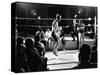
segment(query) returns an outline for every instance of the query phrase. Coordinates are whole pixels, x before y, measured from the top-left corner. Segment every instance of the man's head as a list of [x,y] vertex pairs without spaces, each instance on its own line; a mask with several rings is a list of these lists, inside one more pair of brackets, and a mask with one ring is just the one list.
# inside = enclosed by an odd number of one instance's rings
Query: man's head
[[34,42],[31,38],[27,38],[25,41],[25,44],[26,48],[32,48],[34,46]]
[[87,44],[83,44],[81,48],[80,47],[79,60],[81,63],[85,63],[89,62],[91,54],[91,47]]
[[17,45],[23,44],[24,42],[24,38],[20,36],[20,37],[17,38]]
[[57,14],[56,16],[56,20],[61,21],[61,15]]
[[38,31],[40,31],[41,33],[42,29],[41,26],[40,28],[39,26]]
[[45,30],[49,32],[51,30],[48,28]]

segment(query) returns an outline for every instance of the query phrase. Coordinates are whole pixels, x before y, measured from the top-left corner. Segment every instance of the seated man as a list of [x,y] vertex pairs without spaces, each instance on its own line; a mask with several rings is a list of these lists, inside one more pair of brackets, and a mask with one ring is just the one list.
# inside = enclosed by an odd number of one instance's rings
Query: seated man
[[34,45],[35,49],[36,48],[39,53],[40,57],[44,57],[45,52],[45,48],[44,44],[40,42],[40,37],[38,35],[34,37],[35,40]]
[[96,68],[96,65],[95,64],[91,64],[90,62],[91,52],[91,47],[87,44],[83,44],[81,48],[80,49],[79,58],[79,62],[78,66],[77,66],[72,69],[76,69],[89,68]]
[[42,29],[42,28],[39,27],[37,33],[36,31],[36,36],[39,36],[40,38],[40,40],[44,40],[44,33]]
[[39,55],[41,58],[43,62],[43,65],[42,68],[43,66],[42,70],[47,70],[47,58],[43,56],[45,56],[45,48],[44,44],[40,42],[40,37],[39,36],[35,36],[34,39],[35,39],[35,43],[33,44],[36,46],[34,46],[37,50],[39,54]]
[[21,37],[18,37],[16,41],[17,41],[16,44],[17,44],[16,49],[17,49],[16,53],[17,51],[16,56],[16,64],[17,62],[16,67],[16,72],[24,72],[28,71],[27,68],[27,66],[25,64],[24,54],[25,48],[23,41],[24,41],[24,38],[20,36]]
[[43,32],[42,28],[39,27],[37,32],[36,32],[35,36],[39,36],[40,39],[38,40],[42,42],[41,43],[45,44],[43,45],[46,46],[45,36],[44,35],[44,30]]
[[97,64],[97,58],[98,54],[97,56],[98,52],[97,54],[98,50],[97,52],[97,46],[96,45],[92,47],[91,59],[90,62],[96,64]]
[[29,39],[26,39],[25,44],[26,48],[25,49],[24,54],[26,65],[28,69],[29,72],[37,71],[41,71],[42,65],[43,63],[41,57],[40,57],[38,52],[36,48],[34,48],[34,44],[32,39],[31,38],[27,38]]

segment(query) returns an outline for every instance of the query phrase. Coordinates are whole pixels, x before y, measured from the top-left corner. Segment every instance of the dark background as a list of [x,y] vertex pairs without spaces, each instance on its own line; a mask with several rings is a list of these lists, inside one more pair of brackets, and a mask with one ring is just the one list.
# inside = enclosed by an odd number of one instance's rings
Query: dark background
[[[17,2],[16,5],[16,17],[25,18],[34,18],[33,14],[34,12],[38,14],[37,15],[41,17],[42,18],[51,18],[55,19],[55,17],[57,13],[61,15],[63,19],[64,18],[69,19],[69,18],[71,19],[76,18],[74,17],[77,13],[77,19],[82,18],[94,18],[96,16],[97,19],[97,7],[83,6],[67,5],[63,5],[45,4],[33,3],[29,3]],[[31,19],[21,19],[23,20],[17,19],[19,20],[16,20],[17,27],[16,28],[18,32],[19,33],[24,32],[25,34],[27,33],[31,34],[35,34],[36,30],[37,32],[37,27],[33,27],[36,26],[44,26],[46,27],[42,27],[44,31],[46,30],[47,26],[52,26],[52,21],[54,20],[41,20],[40,18],[39,23],[35,24],[34,25],[34,21],[33,19],[29,20]],[[72,25],[73,23],[73,21],[71,20],[61,20],[59,24],[59,26],[63,26]],[[94,20],[88,21],[88,20],[86,21],[82,21],[87,25],[88,23],[93,24],[94,24]],[[68,31],[70,30],[66,29],[69,30],[66,32],[70,33]],[[51,27],[47,27],[50,28],[51,30]],[[80,11],[80,13],[77,12]]]

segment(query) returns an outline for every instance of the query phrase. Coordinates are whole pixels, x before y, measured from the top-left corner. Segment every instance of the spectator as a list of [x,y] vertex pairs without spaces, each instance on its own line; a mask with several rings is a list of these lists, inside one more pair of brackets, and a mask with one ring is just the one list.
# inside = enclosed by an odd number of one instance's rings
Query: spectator
[[97,64],[97,51],[98,53],[97,48],[97,35],[95,35],[94,40],[94,46],[92,48],[91,61],[90,59],[91,63],[96,64]]
[[94,46],[92,48],[91,58],[90,62],[94,64],[97,64],[97,48],[98,47]]
[[37,33],[36,31],[36,36],[39,36],[41,41],[42,40],[44,39],[44,33],[41,27],[39,27]]
[[27,68],[25,64],[25,60],[23,52],[25,49],[25,47],[23,43],[24,39],[23,37],[18,37],[17,40],[17,48],[16,46],[17,50],[16,53],[17,51],[16,57],[16,61],[17,59],[16,64],[17,62],[16,67],[16,71],[19,72],[23,72],[27,71]]
[[38,36],[39,35],[35,36],[35,41],[34,45],[35,43],[35,47],[38,51],[41,58],[42,55],[44,57],[45,52],[45,48],[44,43],[43,45],[40,41],[40,37]]
[[45,34],[43,30],[41,30],[43,29],[39,27],[37,33],[36,31],[36,36],[39,36],[40,40],[39,38],[39,41],[44,44],[45,48],[46,46]]
[[80,49],[79,58],[79,62],[78,66],[77,66],[72,69],[76,69],[87,68],[95,68],[97,66],[95,65],[90,63],[91,51],[91,47],[89,45],[85,44],[83,44],[83,45]]
[[34,44],[32,39],[31,38],[27,38],[29,39],[26,39],[25,44],[26,48],[25,49],[24,56],[25,54],[25,59],[27,64],[26,64],[30,72],[36,71],[40,71],[41,69],[42,62],[41,57],[40,57],[38,52],[36,48],[34,48]]
[[42,70],[47,70],[47,59],[48,58],[44,57],[45,53],[45,48],[44,43],[43,45],[40,41],[40,37],[39,36],[35,36],[35,44],[34,42],[35,46],[35,47],[38,51],[41,58],[43,62],[43,64],[42,68],[43,66]]

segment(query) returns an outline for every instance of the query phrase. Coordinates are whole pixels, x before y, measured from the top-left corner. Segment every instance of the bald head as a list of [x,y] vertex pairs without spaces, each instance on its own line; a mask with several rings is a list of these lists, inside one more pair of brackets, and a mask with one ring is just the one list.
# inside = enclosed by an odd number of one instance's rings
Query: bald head
[[57,13],[56,18],[59,22],[61,20],[61,16],[62,15],[58,14]]

